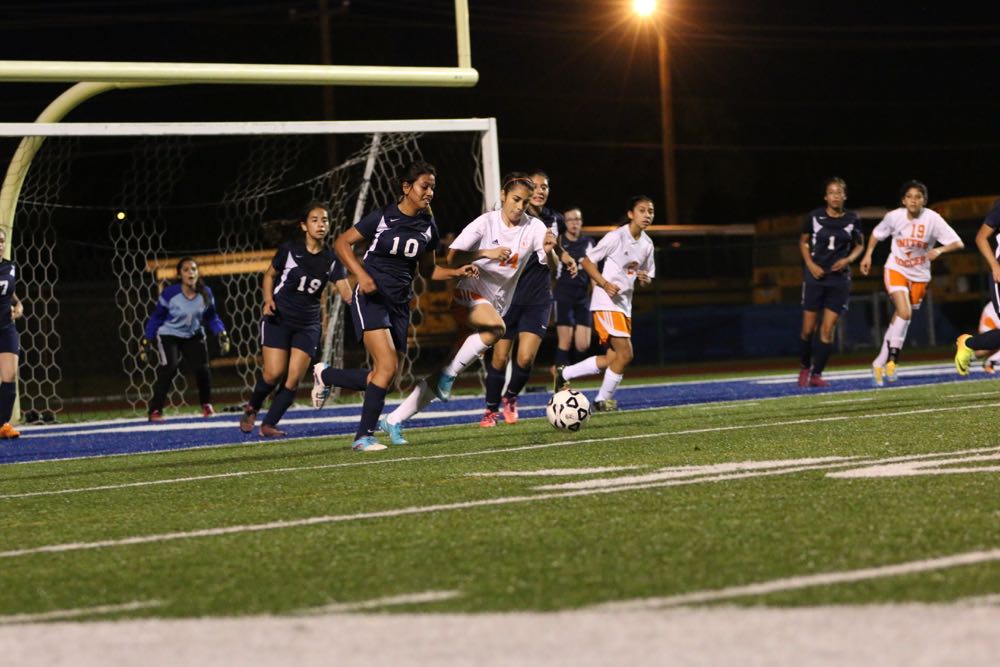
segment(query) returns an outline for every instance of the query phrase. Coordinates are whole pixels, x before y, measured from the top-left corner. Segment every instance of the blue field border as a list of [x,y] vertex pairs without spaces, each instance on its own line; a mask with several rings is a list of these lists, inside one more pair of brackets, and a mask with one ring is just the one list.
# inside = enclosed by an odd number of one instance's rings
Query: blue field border
[[[238,430],[239,414],[225,414],[208,418],[179,416],[154,425],[145,420],[128,419],[72,424],[25,426],[19,439],[0,442],[0,464],[7,464],[173,450],[201,447],[266,442],[256,434],[244,434]],[[800,389],[795,377],[770,375],[747,378],[673,382],[621,387],[616,394],[620,409],[629,410],[735,401],[750,401],[791,396],[830,394],[872,389],[869,374],[864,371],[846,371],[826,374],[832,385],[825,389]],[[360,404],[327,407],[323,410],[291,409],[281,423],[289,438],[329,438],[346,447],[356,428]],[[484,406],[480,397],[458,397],[446,403],[434,402],[408,424],[407,428],[465,424],[476,425]],[[966,379],[958,378],[950,364],[908,367],[897,382],[877,392],[898,388],[990,378],[980,371]],[[519,411],[525,418],[542,417],[548,393],[525,394],[519,401]],[[592,401],[596,390],[585,390]]]

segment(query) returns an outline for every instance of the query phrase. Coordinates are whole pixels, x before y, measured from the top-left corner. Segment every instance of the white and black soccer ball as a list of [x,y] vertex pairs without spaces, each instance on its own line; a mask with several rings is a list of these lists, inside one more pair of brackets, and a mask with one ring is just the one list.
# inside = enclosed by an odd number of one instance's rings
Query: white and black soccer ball
[[591,414],[590,402],[582,392],[570,389],[564,389],[551,396],[547,404],[546,413],[548,420],[553,427],[560,430],[577,431],[585,425]]

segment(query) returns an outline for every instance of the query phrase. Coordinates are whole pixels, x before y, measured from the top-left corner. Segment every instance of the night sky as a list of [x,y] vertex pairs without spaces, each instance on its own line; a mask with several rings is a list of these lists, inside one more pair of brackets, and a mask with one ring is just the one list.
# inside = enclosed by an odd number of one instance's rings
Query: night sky
[[[912,177],[926,181],[933,201],[967,195],[1000,194],[994,156],[1000,148],[1000,105],[996,84],[1000,52],[1000,10],[959,9],[972,3],[867,3],[865,8],[845,8],[833,3],[762,0],[676,1],[665,22],[672,50],[680,217],[673,223],[704,224],[751,222],[761,216],[804,212],[820,203],[822,178],[835,174],[847,179],[851,205],[895,206],[899,184]],[[630,16],[630,2],[622,0],[472,1],[472,52],[481,83],[473,89],[336,88],[336,119],[497,116],[503,170],[544,166],[552,177],[554,206],[581,205],[590,224],[609,223],[623,211],[626,197],[643,191],[662,203],[658,84],[653,34]],[[43,59],[320,63],[317,2],[254,0],[5,1],[0,26],[0,58]],[[333,63],[453,66],[455,60],[452,0],[401,2],[353,0],[346,7],[332,0]],[[318,87],[183,86],[106,94],[80,107],[66,120],[311,120],[323,118]],[[30,121],[68,84],[3,84],[0,121]]]

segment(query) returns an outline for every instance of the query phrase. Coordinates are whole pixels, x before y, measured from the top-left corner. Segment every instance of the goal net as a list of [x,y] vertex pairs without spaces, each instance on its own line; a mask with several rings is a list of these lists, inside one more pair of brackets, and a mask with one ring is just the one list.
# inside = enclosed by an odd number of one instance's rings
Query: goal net
[[[408,162],[422,158],[438,167],[438,186],[433,207],[443,235],[457,232],[496,200],[498,186],[495,123],[492,119],[206,124],[0,124],[0,143],[9,162],[22,136],[45,137],[28,170],[15,213],[11,246],[19,272],[18,294],[26,306],[19,328],[23,348],[20,369],[21,410],[26,421],[52,418],[69,403],[127,403],[140,413],[151,395],[156,368],[138,361],[137,343],[162,287],[174,278],[180,257],[195,256],[231,336],[234,351],[221,358],[213,338],[210,342],[215,392],[237,401],[248,396],[260,367],[258,332],[262,276],[279,241],[280,221],[292,221],[309,200],[330,204],[331,238],[366,213],[397,198],[396,176]],[[408,349],[396,389],[412,386],[425,343],[450,342],[451,331],[436,309],[447,300],[418,277]],[[337,295],[324,304],[325,326],[321,357],[336,364],[365,362],[363,349],[355,343],[349,316],[346,353],[344,311]],[[188,391],[189,373],[178,373],[168,402],[172,407],[196,400]]]

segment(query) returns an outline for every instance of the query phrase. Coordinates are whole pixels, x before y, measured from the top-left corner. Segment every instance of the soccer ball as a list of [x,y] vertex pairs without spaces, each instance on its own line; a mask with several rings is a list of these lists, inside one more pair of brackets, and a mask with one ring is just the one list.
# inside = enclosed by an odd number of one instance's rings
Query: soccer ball
[[591,414],[590,402],[584,394],[578,391],[570,389],[564,389],[552,395],[547,404],[546,413],[548,420],[553,427],[562,430],[577,431],[584,426]]

